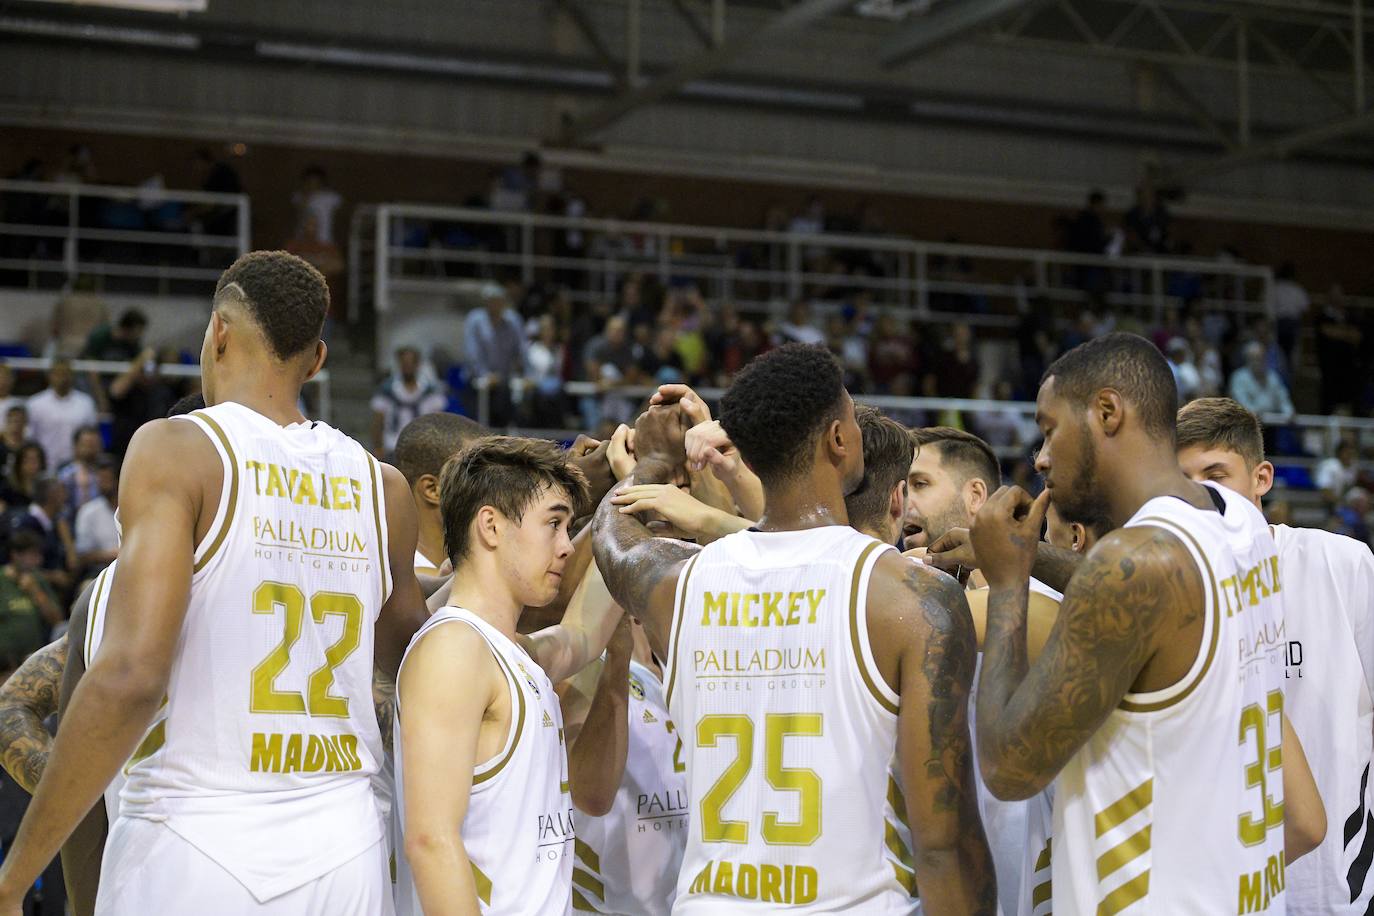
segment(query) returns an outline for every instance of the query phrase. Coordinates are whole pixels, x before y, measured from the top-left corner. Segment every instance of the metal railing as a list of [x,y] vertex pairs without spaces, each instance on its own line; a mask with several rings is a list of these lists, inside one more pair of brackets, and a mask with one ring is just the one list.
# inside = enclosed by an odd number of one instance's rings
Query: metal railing
[[141,283],[155,292],[165,294],[176,281],[213,284],[231,260],[249,250],[251,211],[248,195],[72,183],[0,180],[0,285],[34,288],[73,283],[81,275],[105,282],[116,279]]
[[[313,417],[326,422],[330,422],[332,411],[332,400],[329,370],[323,369],[306,383],[308,391],[313,389]],[[126,372],[133,364],[128,362],[77,359],[66,361],[75,372],[109,376],[119,376]],[[180,363],[158,363],[153,370],[153,374],[176,378],[193,378],[199,380],[201,376],[200,366]],[[0,365],[6,365],[16,370],[33,370],[44,371],[50,368],[54,360],[50,358],[0,357]]]
[[474,278],[514,276],[527,283],[543,280],[564,283],[580,301],[614,299],[620,280],[632,272],[652,275],[665,284],[695,281],[708,301],[729,302],[745,310],[772,309],[802,299],[830,305],[866,290],[879,307],[896,307],[923,320],[957,320],[976,324],[1011,325],[1032,299],[1071,303],[1099,300],[1116,309],[1142,311],[1158,322],[1167,307],[1195,297],[1205,306],[1247,313],[1266,313],[1273,276],[1269,267],[1194,258],[1091,255],[1044,249],[942,243],[887,236],[762,231],[516,213],[395,203],[358,208],[351,227],[350,290],[385,314],[406,294],[452,295]]

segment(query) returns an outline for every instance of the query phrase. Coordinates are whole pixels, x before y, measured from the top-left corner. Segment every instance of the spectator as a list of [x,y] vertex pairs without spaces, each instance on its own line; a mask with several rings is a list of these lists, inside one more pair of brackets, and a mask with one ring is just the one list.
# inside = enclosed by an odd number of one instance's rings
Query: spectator
[[96,463],[98,495],[80,507],[75,519],[75,546],[78,567],[84,575],[95,575],[116,558],[119,546],[119,535],[116,513],[118,501],[118,466],[110,455],[101,455]]
[[1175,337],[1167,342],[1166,354],[1176,385],[1180,405],[1199,397],[1202,384],[1201,376],[1194,362],[1190,346],[1182,337]]
[[314,241],[331,245],[335,243],[334,230],[334,217],[342,202],[342,197],[338,192],[329,187],[325,171],[319,165],[312,165],[302,172],[300,188],[293,194],[292,202],[297,211],[297,230],[294,237],[304,237],[308,219],[314,217]]
[[1356,484],[1358,478],[1357,457],[1357,448],[1354,442],[1345,440],[1338,445],[1335,454],[1325,459],[1316,466],[1313,475],[1314,483],[1324,494],[1331,505],[1337,504],[1343,494]]
[[146,315],[138,309],[129,309],[122,313],[115,324],[104,323],[92,330],[80,354],[80,358],[85,359],[119,362],[134,361],[143,351],[142,337],[146,330],[148,322]]
[[487,283],[480,290],[481,306],[470,310],[464,321],[465,366],[470,384],[476,388],[486,385],[489,416],[481,418],[486,425],[496,427],[508,425],[512,420],[510,380],[523,375],[528,344],[523,325],[505,290],[499,284]]
[[940,397],[959,398],[971,398],[975,397],[980,370],[973,347],[973,336],[971,326],[962,323],[953,326],[951,334],[935,367],[937,391]]
[[64,516],[73,520],[82,506],[100,495],[97,464],[102,455],[104,444],[98,428],[92,426],[83,426],[73,436],[73,460],[58,470],[58,476],[68,493],[68,503],[64,510]]
[[552,428],[562,426],[563,420],[562,367],[564,363],[564,347],[558,338],[558,328],[554,315],[545,315],[537,320],[537,333],[526,351],[525,378],[528,388],[526,414],[528,421],[537,427]]
[[[35,481],[46,472],[47,466],[46,453],[40,444],[28,439],[15,450],[10,464],[8,477],[0,482],[0,501],[10,510],[23,510],[33,499]],[[11,416],[15,415],[16,411],[12,409]]]
[[12,513],[11,518],[12,539],[18,532],[27,530],[36,533],[42,540],[42,570],[49,583],[60,594],[70,589],[73,583],[72,574],[75,564],[75,547],[70,524],[61,515],[67,501],[66,489],[57,477],[45,475],[37,478],[32,485],[32,499],[26,512]]
[[898,377],[904,375],[912,376],[920,373],[920,364],[916,344],[906,324],[890,312],[879,316],[869,350],[869,373],[879,393],[896,393],[893,386]]
[[820,345],[826,342],[825,334],[812,322],[809,305],[799,300],[791,305],[787,320],[778,325],[777,345],[794,342],[810,345]]
[[3,477],[10,464],[11,458],[26,440],[27,428],[27,409],[22,402],[11,404],[3,413],[3,426],[0,426],[0,486],[4,482]]
[[1336,513],[1351,537],[1369,545],[1371,538],[1371,530],[1367,520],[1370,509],[1370,493],[1362,487],[1352,485],[1346,493],[1343,501]]
[[331,292],[331,313],[337,290],[345,269],[344,259],[337,244],[322,239],[317,214],[307,211],[297,229],[297,233],[285,243],[285,250],[300,257],[318,269],[325,278]]
[[[1009,447],[1022,447],[1034,441],[1038,435],[1038,430],[1032,417],[1010,406],[997,410],[975,414],[979,435],[994,449]],[[1010,381],[1004,379],[998,382],[994,389],[994,399],[1001,401],[1012,401],[1014,397],[1013,387]]]
[[73,389],[74,377],[69,361],[59,359],[53,362],[48,374],[49,387],[30,398],[28,404],[30,429],[32,437],[43,446],[50,467],[60,467],[72,458],[74,433],[81,427],[98,423],[95,401],[89,395]]
[[1069,224],[1065,242],[1070,251],[1088,254],[1103,254],[1107,247],[1109,238],[1104,219],[1106,198],[1104,192],[1099,189],[1093,189],[1088,196],[1086,205]]
[[179,391],[157,370],[160,362],[175,362],[179,355],[174,352],[166,352],[160,355],[150,347],[146,347],[134,357],[125,370],[111,381],[108,396],[112,419],[111,452],[122,458],[138,428],[150,419],[164,416],[168,407],[178,399]]
[[1128,231],[1131,248],[1145,253],[1164,254],[1170,250],[1170,229],[1171,217],[1165,205],[1158,195],[1151,181],[1145,179],[1137,186],[1135,204],[1125,215],[1122,223]]
[[657,329],[651,344],[643,350],[637,361],[637,367],[641,376],[647,379],[650,384],[660,384],[679,383],[686,381],[682,356],[678,351],[678,333],[673,327],[665,325]]
[[431,378],[422,378],[420,373],[421,363],[420,352],[415,347],[403,346],[395,352],[395,370],[376,390],[370,404],[373,413],[372,440],[374,453],[381,459],[392,452],[401,430],[418,416],[443,411],[447,406],[447,397],[441,385]]
[[[196,151],[193,161],[193,169],[201,190],[208,193],[231,194],[240,194],[243,190],[239,176],[232,166],[214,156],[208,148],[201,148]],[[194,223],[199,223],[199,230],[207,234],[223,236],[236,235],[238,231],[238,209],[232,206],[216,204],[200,204],[192,207],[189,214]]]
[[24,405],[26,400],[22,397],[14,395],[15,379],[13,369],[8,365],[0,364],[0,419],[6,418],[11,407]]
[[1205,336],[1203,322],[1196,318],[1190,318],[1185,325],[1188,335],[1188,342],[1199,377],[1198,397],[1212,397],[1221,395],[1224,378],[1222,363],[1218,349]]
[[1339,410],[1352,411],[1358,403],[1363,372],[1360,357],[1363,334],[1359,326],[1350,321],[1345,294],[1341,285],[1333,285],[1324,302],[1318,321],[1316,340],[1316,353],[1321,375],[1321,403],[1323,413],[1333,413]]
[[1278,373],[1266,366],[1264,345],[1258,342],[1251,342],[1244,347],[1245,364],[1232,373],[1229,383],[1229,396],[1247,409],[1263,417],[1267,414],[1277,414],[1290,419],[1295,413],[1288,391]]
[[[638,376],[638,352],[629,336],[626,319],[616,314],[607,321],[603,333],[591,339],[586,346],[583,360],[587,379],[596,383],[604,389],[635,383]],[[604,421],[621,422],[632,422],[634,405],[631,400],[612,391],[600,397],[583,397],[580,402],[584,422],[587,428],[598,428]]]
[[1310,299],[1305,289],[1297,282],[1295,267],[1291,262],[1284,262],[1275,273],[1275,279],[1271,287],[1268,304],[1270,313],[1276,322],[1278,344],[1290,366],[1296,366],[1295,358],[1302,321],[1310,306]]
[[51,588],[39,572],[43,558],[43,539],[31,531],[15,532],[11,542],[9,562],[0,569],[0,664],[13,669],[48,642],[48,634],[63,618],[61,604]]

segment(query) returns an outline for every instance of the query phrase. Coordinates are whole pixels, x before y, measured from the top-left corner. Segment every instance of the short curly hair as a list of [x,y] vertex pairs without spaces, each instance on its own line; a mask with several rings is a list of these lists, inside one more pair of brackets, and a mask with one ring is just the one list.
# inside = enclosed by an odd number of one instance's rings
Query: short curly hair
[[469,418],[446,412],[421,415],[402,429],[397,439],[393,455],[393,463],[412,487],[425,475],[439,476],[446,460],[488,433],[482,426]]
[[797,477],[807,471],[817,436],[840,415],[845,395],[841,366],[825,347],[793,343],[774,349],[752,360],[741,370],[721,401],[720,423],[748,465],[765,485],[778,484]]
[[274,355],[280,360],[291,359],[314,347],[319,338],[330,302],[329,288],[321,272],[299,257],[288,252],[260,250],[250,252],[238,258],[220,277],[214,295],[215,306],[230,299],[243,306],[261,330]]

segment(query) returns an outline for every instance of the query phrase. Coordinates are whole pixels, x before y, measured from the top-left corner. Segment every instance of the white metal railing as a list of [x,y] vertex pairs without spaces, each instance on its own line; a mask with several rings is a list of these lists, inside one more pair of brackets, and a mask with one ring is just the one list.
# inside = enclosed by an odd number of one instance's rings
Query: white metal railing
[[[215,282],[226,265],[249,250],[251,211],[248,195],[59,182],[0,180],[0,283],[36,288],[55,281],[70,284],[79,276],[151,281],[157,293],[166,293],[172,281]],[[210,233],[203,229],[207,219],[234,225],[231,233]],[[139,228],[109,226],[132,221],[139,222]]]
[[[950,412],[973,416],[975,428],[978,414],[1013,412],[1028,419],[1033,418],[1036,407],[1035,402],[929,397],[912,397],[854,394],[854,401],[890,412],[922,413],[928,415]],[[1323,454],[1331,454],[1346,434],[1374,436],[1374,419],[1331,415],[1296,414],[1291,416],[1264,413],[1259,419],[1268,427],[1287,427],[1320,433],[1323,438]],[[607,386],[585,381],[567,381],[562,386],[563,393],[570,398],[595,397],[623,397],[645,401],[657,390],[657,386]],[[473,384],[476,392],[477,421],[486,428],[491,428],[490,387],[486,379],[476,379]],[[726,390],[718,388],[701,387],[693,390],[715,408]],[[524,378],[514,378],[510,383],[512,398],[519,403],[532,386]],[[578,433],[574,430],[537,430],[539,434],[557,438],[571,438]],[[997,449],[1002,458],[1024,456],[1025,450],[1019,446]],[[534,432],[530,430],[512,427],[513,431]]]
[[[312,413],[319,420],[330,422],[332,411],[332,400],[329,370],[323,369],[306,383],[313,391],[314,402]],[[105,376],[118,376],[127,371],[132,364],[128,362],[77,359],[67,361],[74,371]],[[161,363],[156,365],[154,372],[160,375],[178,378],[193,378],[199,380],[201,376],[200,366],[177,363]],[[35,370],[44,371],[50,368],[54,360],[50,358],[0,357],[0,365],[7,365],[16,370]]]
[[[1183,257],[1116,257],[1039,249],[941,243],[899,237],[762,231],[518,213],[395,203],[360,209],[354,220],[350,242],[356,256],[350,259],[351,288],[371,299],[377,312],[389,311],[402,293],[452,294],[473,277],[518,276],[521,280],[562,279],[581,300],[613,298],[620,279],[634,272],[652,274],[662,282],[696,281],[708,299],[757,310],[804,298],[826,304],[835,291],[868,290],[877,306],[898,307],[922,319],[1010,325],[1032,298],[1062,302],[1085,302],[1084,286],[1100,286],[1103,300],[1114,308],[1147,311],[1156,321],[1187,292],[1196,291],[1203,305],[1241,312],[1267,312],[1272,273],[1269,267]],[[871,272],[835,272],[834,263],[867,264]],[[466,236],[462,244],[444,244],[444,233]],[[579,251],[568,251],[568,235],[579,236]]]

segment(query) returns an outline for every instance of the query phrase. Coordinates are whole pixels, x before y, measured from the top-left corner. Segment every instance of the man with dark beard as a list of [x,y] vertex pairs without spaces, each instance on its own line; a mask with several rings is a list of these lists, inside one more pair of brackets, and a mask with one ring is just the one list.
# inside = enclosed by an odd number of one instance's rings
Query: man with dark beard
[[[1243,912],[1283,911],[1282,645],[1269,646],[1263,635],[1283,625],[1275,543],[1257,509],[1238,495],[1189,481],[1176,466],[1174,416],[1177,394],[1169,364],[1150,342],[1130,334],[1110,334],[1078,346],[1050,366],[1039,392],[1036,420],[1045,438],[1035,463],[1047,486],[1036,500],[1016,486],[997,491],[974,521],[971,544],[991,587],[984,661],[979,682],[976,734],[983,776],[992,792],[1003,798],[1029,798],[1057,778],[1051,858],[1055,910],[1117,912],[1139,902],[1153,912],[1230,911],[1238,899]],[[1027,658],[1027,589],[1050,493],[1067,519],[1105,517],[1114,525],[1073,575],[1048,643],[1033,664]],[[1233,651],[1241,644],[1260,647],[1247,657]]]

